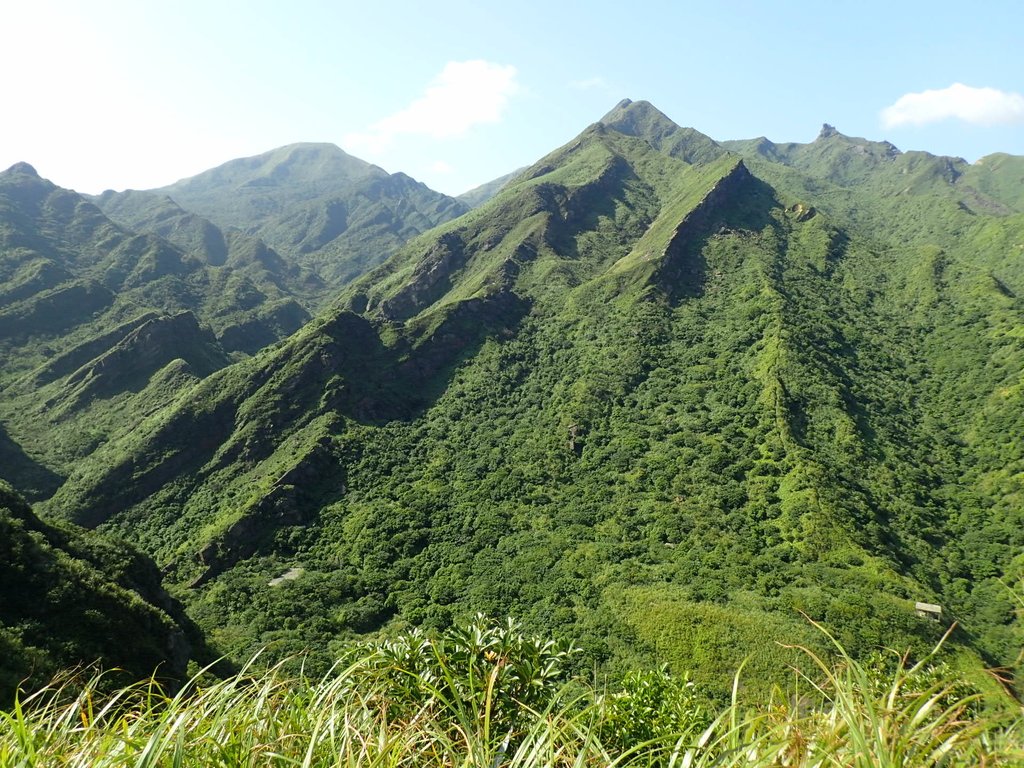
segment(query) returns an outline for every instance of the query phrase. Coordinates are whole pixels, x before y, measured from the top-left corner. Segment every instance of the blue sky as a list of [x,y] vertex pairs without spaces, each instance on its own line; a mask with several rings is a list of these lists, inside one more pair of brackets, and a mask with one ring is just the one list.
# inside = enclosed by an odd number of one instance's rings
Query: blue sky
[[676,121],[721,140],[765,135],[775,141],[812,141],[825,121],[847,134],[891,141],[899,147],[960,156],[972,161],[997,150],[1024,155],[1024,6],[1016,2],[913,2],[801,3],[739,2],[471,2],[460,0],[424,2],[194,1],[37,0],[2,4],[0,70],[4,73],[0,122],[0,169],[24,159],[56,183],[84,192],[160,186],[229,160],[297,141],[329,141],[390,171],[403,171],[442,191],[455,194],[534,160],[568,140],[624,98],[647,99]]

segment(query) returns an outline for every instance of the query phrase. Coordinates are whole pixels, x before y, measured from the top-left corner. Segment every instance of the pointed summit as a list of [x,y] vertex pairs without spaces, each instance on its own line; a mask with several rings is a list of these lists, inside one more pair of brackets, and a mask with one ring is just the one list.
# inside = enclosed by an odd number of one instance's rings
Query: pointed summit
[[645,138],[654,133],[667,134],[679,129],[678,125],[647,101],[639,101],[635,102],[628,99],[623,99],[599,121],[604,125],[625,134]]
[[634,101],[623,99],[599,121],[601,125],[626,135],[643,139],[656,149],[691,164],[700,164],[715,160],[726,152],[723,148],[707,136],[692,128],[681,127],[647,101]]

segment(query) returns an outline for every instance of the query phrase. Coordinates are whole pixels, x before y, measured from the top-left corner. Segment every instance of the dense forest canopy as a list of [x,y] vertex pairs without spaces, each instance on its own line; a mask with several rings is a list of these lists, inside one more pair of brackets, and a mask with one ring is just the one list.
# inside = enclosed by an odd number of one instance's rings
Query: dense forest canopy
[[[473,612],[517,616],[529,629],[572,639],[583,649],[574,664],[615,671],[658,658],[707,687],[725,690],[744,657],[750,678],[766,685],[787,675],[795,656],[781,644],[830,650],[806,617],[824,623],[856,658],[888,646],[922,654],[956,621],[947,650],[966,669],[1012,665],[1023,643],[1010,585],[1022,576],[1024,435],[1024,218],[1018,162],[955,160],[845,136],[829,126],[810,144],[774,144],[765,139],[721,143],[674,123],[646,102],[624,102],[572,141],[465,204],[319,145],[296,145],[150,193],[85,200],[17,167],[0,176],[0,344],[0,450],[4,477],[39,503],[39,514],[119,536],[150,556],[211,647],[239,661],[265,646],[273,659],[307,651],[309,669],[327,669],[348,639],[415,626],[444,629]],[[917,601],[943,606],[940,623],[916,614]]]

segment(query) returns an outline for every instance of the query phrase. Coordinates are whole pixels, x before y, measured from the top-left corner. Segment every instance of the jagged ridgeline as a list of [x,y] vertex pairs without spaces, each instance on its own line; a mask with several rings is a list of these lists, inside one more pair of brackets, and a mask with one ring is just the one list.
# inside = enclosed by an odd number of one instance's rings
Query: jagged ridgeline
[[337,641],[406,622],[438,627],[470,611],[517,615],[535,628],[573,636],[595,660],[615,665],[651,655],[724,687],[742,658],[752,654],[746,675],[761,682],[782,676],[792,657],[778,643],[821,644],[802,614],[824,622],[854,651],[931,646],[945,626],[915,615],[915,601],[937,603],[961,624],[952,644],[966,665],[1012,663],[1022,643],[1011,597],[1000,581],[1020,575],[1021,525],[1024,241],[1017,159],[997,156],[974,165],[848,137],[828,128],[810,145],[776,145],[763,139],[725,145],[675,124],[647,103],[626,101],[567,145],[520,173],[480,207],[410,240],[399,252],[348,286],[329,309],[284,342],[207,376],[102,445],[77,466],[45,509],[125,536],[154,556],[215,646],[241,656],[262,645],[280,654],[309,648],[326,664]]

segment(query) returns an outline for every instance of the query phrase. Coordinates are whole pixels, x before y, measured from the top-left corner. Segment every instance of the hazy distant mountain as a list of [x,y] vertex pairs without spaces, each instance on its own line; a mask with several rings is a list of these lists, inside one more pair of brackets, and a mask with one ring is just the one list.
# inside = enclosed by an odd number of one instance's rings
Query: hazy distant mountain
[[492,180],[457,196],[457,199],[465,203],[472,208],[476,208],[488,201],[509,183],[513,179],[525,169],[521,168]]
[[[952,640],[967,666],[1010,662],[1021,646],[1020,625],[1003,582],[1021,576],[1024,403],[1024,262],[1019,159],[998,155],[974,165],[845,136],[828,126],[813,143],[776,145],[765,139],[722,143],[674,123],[648,103],[624,101],[572,141],[538,161],[471,214],[445,222],[458,209],[424,192],[438,224],[348,286],[333,307],[277,347],[211,375],[109,440],[78,465],[47,510],[119,532],[155,556],[184,595],[194,618],[231,654],[271,644],[282,653],[313,646],[328,663],[332,641],[399,622],[437,626],[471,611],[520,615],[531,627],[572,635],[596,663],[625,661],[651,652],[709,683],[726,685],[740,659],[752,653],[747,680],[785,676],[786,659],[773,641],[817,643],[800,612],[825,622],[856,654],[885,647],[929,648],[943,628],[914,615],[914,600],[938,601],[963,629]],[[301,145],[223,167],[164,190],[182,207],[264,239],[278,250],[325,254],[333,192],[299,188],[325,176],[380,183],[379,210],[392,211],[391,184],[410,185],[328,147]],[[275,576],[300,564],[304,573],[284,586],[267,587]],[[322,228],[296,225],[295,207],[306,205]],[[361,195],[342,197],[346,224]]]
[[339,287],[378,263],[407,240],[468,210],[464,203],[434,191],[402,173],[391,174],[346,153],[332,144],[293,144],[250,158],[236,160],[153,192],[169,197],[183,208],[209,219],[219,226],[259,238],[295,263],[314,269],[330,287]]

